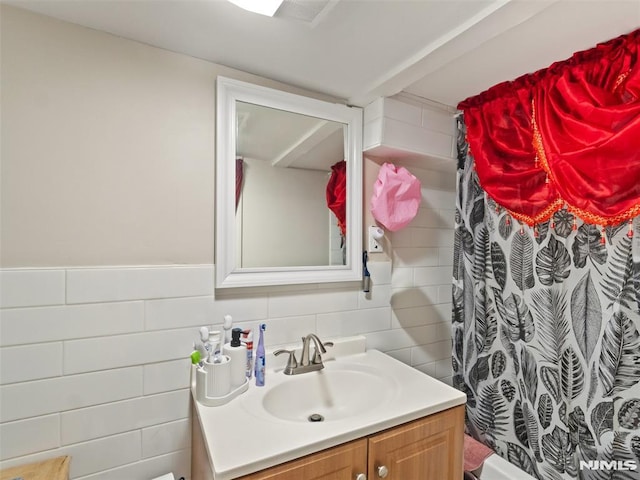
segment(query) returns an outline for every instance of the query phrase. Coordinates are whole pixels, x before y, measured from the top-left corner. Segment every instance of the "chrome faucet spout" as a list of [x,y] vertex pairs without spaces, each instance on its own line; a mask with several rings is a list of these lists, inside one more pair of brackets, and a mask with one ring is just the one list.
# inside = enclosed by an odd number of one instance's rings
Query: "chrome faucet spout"
[[322,353],[326,353],[326,350],[321,340],[314,334],[310,332],[303,340],[303,347],[301,357],[300,366],[308,366],[312,363],[310,359],[310,344],[312,340],[316,350],[316,354],[319,350]]

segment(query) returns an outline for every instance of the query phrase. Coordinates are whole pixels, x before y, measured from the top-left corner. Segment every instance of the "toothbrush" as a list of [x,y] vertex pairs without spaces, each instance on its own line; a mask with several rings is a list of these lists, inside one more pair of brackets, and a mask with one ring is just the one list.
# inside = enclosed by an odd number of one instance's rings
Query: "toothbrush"
[[231,339],[230,332],[232,328],[233,323],[232,320],[232,316],[227,314],[228,315],[224,315],[224,317],[223,328],[225,332],[223,344],[230,343]]
[[198,367],[202,367],[203,363],[201,359],[201,353],[197,348],[195,342],[193,342],[193,350],[190,356],[191,361],[193,365],[197,365]]
[[211,355],[211,346],[209,342],[209,331],[208,327],[204,326],[199,329],[199,331],[200,337],[206,354],[206,358],[209,358]]
[[265,382],[265,357],[264,336],[264,332],[266,329],[266,324],[262,322],[259,326],[259,338],[257,350],[256,354],[255,371],[255,382],[256,386],[264,386]]

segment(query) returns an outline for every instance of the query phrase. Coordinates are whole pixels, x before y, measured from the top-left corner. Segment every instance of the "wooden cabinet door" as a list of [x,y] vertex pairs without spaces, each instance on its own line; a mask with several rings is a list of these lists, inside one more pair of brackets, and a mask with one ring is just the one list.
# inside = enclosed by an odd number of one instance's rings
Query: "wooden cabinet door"
[[459,406],[430,416],[370,437],[369,441],[368,480],[379,480],[379,468],[384,466],[388,472],[385,480],[460,480],[463,476],[463,438],[464,406]]
[[326,450],[271,468],[241,478],[241,480],[354,480],[359,473],[365,473],[367,465],[367,439],[361,439]]

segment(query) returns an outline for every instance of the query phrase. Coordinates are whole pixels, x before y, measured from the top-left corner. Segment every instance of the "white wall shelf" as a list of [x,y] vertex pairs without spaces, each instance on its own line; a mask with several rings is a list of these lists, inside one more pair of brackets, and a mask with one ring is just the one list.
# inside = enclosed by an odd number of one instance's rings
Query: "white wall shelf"
[[390,160],[411,160],[420,162],[425,168],[454,170],[456,155],[456,130],[453,112],[446,109],[415,101],[408,103],[395,98],[379,98],[366,107],[364,113],[364,125],[363,150],[366,157]]

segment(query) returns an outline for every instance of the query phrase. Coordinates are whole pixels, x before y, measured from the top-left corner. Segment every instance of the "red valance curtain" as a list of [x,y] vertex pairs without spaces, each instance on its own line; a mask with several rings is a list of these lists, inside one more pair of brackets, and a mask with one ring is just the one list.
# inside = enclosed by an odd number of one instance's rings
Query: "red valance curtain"
[[461,102],[458,106],[464,113],[468,141],[483,189],[515,218],[530,225],[546,221],[559,209],[566,207],[585,222],[605,226],[619,223],[640,214],[640,65],[638,58],[640,47],[640,29],[574,55],[568,60],[556,63],[546,69],[495,86],[479,95]]

